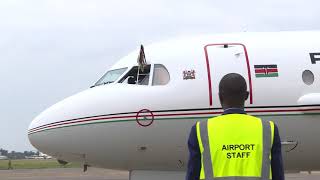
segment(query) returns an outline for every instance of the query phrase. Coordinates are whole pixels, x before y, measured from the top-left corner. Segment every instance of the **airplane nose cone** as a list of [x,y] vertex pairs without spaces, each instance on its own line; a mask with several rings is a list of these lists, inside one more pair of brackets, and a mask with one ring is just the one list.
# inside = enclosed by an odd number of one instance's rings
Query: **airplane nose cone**
[[86,109],[86,105],[91,103],[87,100],[88,96],[88,92],[85,91],[65,99],[50,107],[41,113],[35,118],[31,122],[28,129],[28,137],[30,142],[34,147],[40,151],[50,155],[55,155],[52,153],[59,151],[58,147],[59,148],[65,145],[60,142],[65,134],[57,133],[56,129],[60,128],[65,122],[65,121],[87,115],[83,109]]
[[[115,94],[124,94],[128,91],[125,86],[117,85],[109,85],[105,87],[103,86],[89,89],[67,98],[50,107],[38,115],[30,124],[28,131],[29,142],[38,150],[53,157],[57,157],[56,153],[64,154],[72,152],[72,153],[76,152],[81,154],[83,149],[79,147],[86,148],[87,141],[83,140],[90,137],[85,133],[78,133],[81,132],[85,132],[89,131],[89,124],[93,125],[101,120],[101,117],[104,117],[109,114],[113,114],[119,111],[121,112],[125,112],[126,107],[119,103],[121,97]],[[110,102],[116,102],[111,105],[110,107]],[[113,93],[113,96],[108,95]]]
[[30,143],[37,149],[42,152],[50,155],[55,157],[55,153],[69,150],[68,148],[72,146],[75,138],[72,131],[74,124],[79,124],[81,120],[85,117],[90,117],[98,114],[108,113],[105,111],[113,108],[111,107],[106,108],[110,100],[111,96],[106,96],[106,94],[110,94],[110,90],[108,88],[100,87],[89,89],[67,98],[50,107],[41,113],[35,118],[31,122],[28,129],[28,135]]
[[51,126],[50,120],[51,116],[53,116],[54,115],[50,112],[51,110],[51,108],[49,108],[43,112],[33,119],[29,126],[28,131],[28,137],[30,142],[35,148],[44,153],[52,155],[53,154],[50,154],[52,147],[52,140],[49,132],[46,132],[46,129]]
[[34,135],[32,135],[38,131],[36,130],[40,128],[36,128],[38,127],[37,124],[41,124],[38,122],[40,122],[36,117],[30,124],[28,130],[28,134],[29,142],[37,149],[39,149],[39,144],[42,144],[39,141],[39,136]]

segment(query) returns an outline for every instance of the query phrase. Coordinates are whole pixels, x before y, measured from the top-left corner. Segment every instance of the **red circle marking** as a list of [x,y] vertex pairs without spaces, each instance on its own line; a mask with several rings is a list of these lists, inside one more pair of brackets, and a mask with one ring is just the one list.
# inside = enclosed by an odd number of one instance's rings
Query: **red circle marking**
[[[154,119],[154,114],[152,113],[153,112],[147,109],[143,109],[139,111],[136,115],[136,121],[140,126],[145,127],[149,126],[153,123]],[[139,120],[139,117],[142,118],[150,117],[151,115],[151,121],[148,123],[146,124],[141,123],[143,122],[139,122],[142,120]],[[148,113],[148,114],[140,116],[141,113]]]

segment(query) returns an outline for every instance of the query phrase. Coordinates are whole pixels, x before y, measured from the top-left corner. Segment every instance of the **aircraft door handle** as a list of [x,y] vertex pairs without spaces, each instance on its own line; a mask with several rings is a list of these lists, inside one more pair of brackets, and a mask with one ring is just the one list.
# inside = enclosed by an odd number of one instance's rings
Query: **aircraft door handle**
[[294,145],[298,142],[292,141],[283,141],[282,140],[281,145]]
[[287,152],[289,152],[295,149],[298,145],[298,141],[283,141],[282,140],[281,145],[286,147],[285,150]]

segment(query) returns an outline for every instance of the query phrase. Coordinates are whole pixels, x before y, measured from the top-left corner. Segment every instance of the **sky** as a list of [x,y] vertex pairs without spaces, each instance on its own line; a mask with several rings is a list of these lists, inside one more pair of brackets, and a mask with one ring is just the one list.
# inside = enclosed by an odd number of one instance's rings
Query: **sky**
[[320,8],[320,1],[312,0],[261,0],[257,1],[247,0],[235,1],[225,0],[221,1],[211,0],[123,0],[0,0],[0,7],[0,112],[0,148],[17,151],[34,150],[28,141],[27,129],[32,119],[49,106],[71,95],[88,88],[92,85],[118,60],[142,44],[147,44],[181,36],[204,34],[236,32],[319,30]]

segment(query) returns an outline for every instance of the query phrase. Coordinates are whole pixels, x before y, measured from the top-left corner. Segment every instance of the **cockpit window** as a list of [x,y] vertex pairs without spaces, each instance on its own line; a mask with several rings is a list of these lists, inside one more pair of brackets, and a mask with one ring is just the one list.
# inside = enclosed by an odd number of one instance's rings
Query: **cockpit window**
[[160,64],[155,64],[154,66],[153,79],[152,84],[153,86],[160,85],[164,85],[168,84],[168,83],[170,80],[170,76],[168,70],[165,68],[166,67]]
[[148,85],[149,81],[150,73],[150,65],[145,65],[144,67],[140,66],[135,66],[118,82],[121,83],[133,84],[142,85]]
[[107,84],[113,83],[115,81],[128,69],[126,68],[123,68],[119,69],[111,70],[106,73],[96,82],[94,86],[97,86]]

